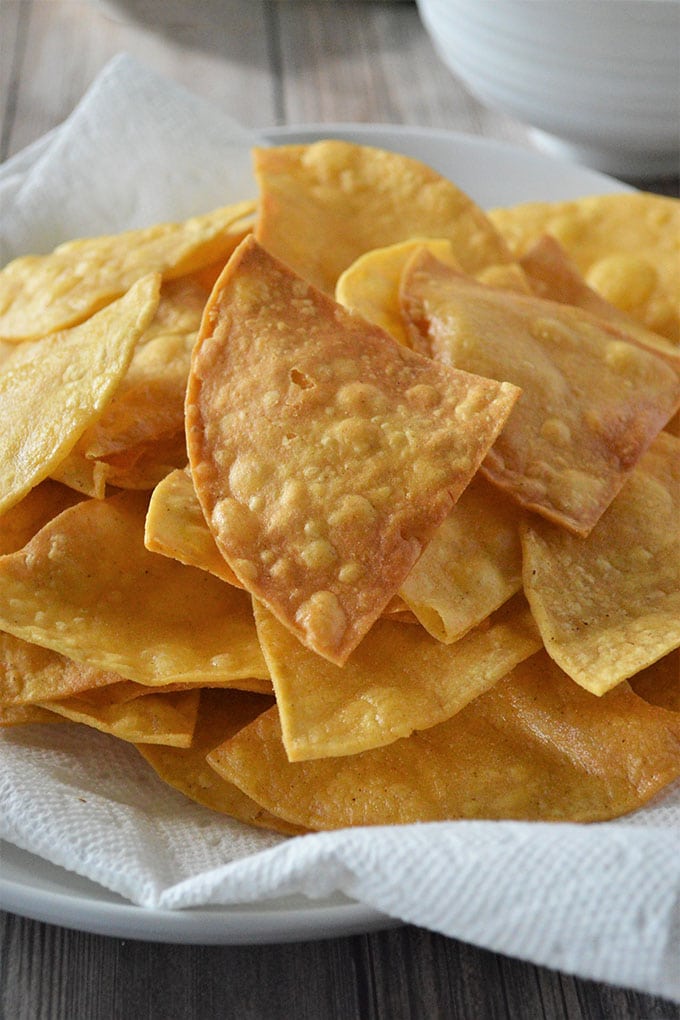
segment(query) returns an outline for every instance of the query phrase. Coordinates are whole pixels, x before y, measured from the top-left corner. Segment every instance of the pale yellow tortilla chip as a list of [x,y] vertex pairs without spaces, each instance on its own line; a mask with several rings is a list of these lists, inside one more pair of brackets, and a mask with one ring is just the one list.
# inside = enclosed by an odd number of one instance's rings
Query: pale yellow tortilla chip
[[588,534],[620,488],[637,461],[680,404],[680,377],[659,358],[625,341],[620,333],[584,311],[537,297],[486,287],[441,263],[424,250],[414,256],[402,280],[402,303],[411,326],[414,345],[426,354],[464,370],[516,383],[524,392],[482,468],[488,478],[520,504],[580,535]]
[[468,483],[503,424],[520,392],[514,387],[445,368],[397,344],[381,330],[351,314],[265,252],[251,237],[233,255],[212,294],[193,356],[186,405],[187,442],[194,486],[219,549],[243,585],[306,645],[335,663],[342,664],[398,589],[434,531]]
[[277,818],[248,797],[233,784],[223,779],[207,764],[206,757],[215,747],[249,723],[272,704],[271,699],[244,693],[203,690],[193,740],[190,748],[182,749],[140,743],[137,749],[162,780],[203,806],[237,819],[247,824],[280,832],[287,835],[296,835],[306,830]]
[[525,601],[522,596],[494,614],[485,626],[471,632],[453,645],[443,645],[420,628],[385,619],[377,622],[342,667],[324,661],[304,647],[259,603],[254,606],[258,633],[274,685],[287,756],[292,761],[351,755],[390,743],[449,718],[490,687],[519,662],[543,647]]
[[141,697],[119,700],[109,697],[109,690],[105,688],[59,700],[43,702],[40,706],[70,721],[80,723],[135,744],[141,742],[185,749],[191,745],[198,709],[200,691],[164,693],[152,693]]
[[289,762],[283,747],[277,709],[270,709],[207,757],[221,777],[235,783],[258,803],[296,824],[318,829],[456,819],[509,819],[581,822],[609,819],[637,809],[680,775],[680,722],[677,714],[648,704],[625,685],[598,700],[566,677],[544,652],[539,652],[446,722],[384,747],[341,759]]
[[400,593],[405,603],[428,632],[440,641],[452,643],[479,624],[522,587],[522,560],[519,527],[521,511],[478,473],[433,536],[420,558],[402,584]]
[[30,704],[12,705],[4,705],[0,703],[0,727],[8,727],[20,725],[66,723],[66,719],[52,712],[37,705]]
[[194,682],[234,682],[253,677],[269,679],[257,638],[249,596],[204,572],[147,551],[142,541],[148,499],[136,493],[125,493],[102,500],[84,500],[48,524],[19,552],[0,558],[0,629],[54,650],[75,660],[150,686]]
[[0,515],[17,502],[33,487],[50,475],[71,450],[84,431],[103,411],[127,370],[137,341],[150,322],[158,303],[159,276],[150,275],[137,282],[124,297],[105,308],[80,326],[22,346],[0,369]]
[[166,476],[153,490],[145,521],[145,545],[149,550],[178,560],[183,563],[206,570],[230,584],[242,587],[240,582],[218,549],[212,534],[206,522],[194,488],[190,473],[185,470],[175,470]]
[[511,260],[508,248],[482,210],[452,183],[421,162],[399,154],[339,140],[324,140],[306,145],[279,146],[254,150],[255,172],[259,187],[259,202],[255,236],[271,252],[320,289],[333,295],[338,276],[365,252],[420,236],[450,239],[455,256],[466,271],[474,273],[485,266]]
[[591,196],[559,202],[529,202],[512,207],[492,210],[489,217],[506,239],[514,252],[520,254],[543,234],[547,233],[555,237],[574,260],[589,285],[609,302],[635,318],[640,324],[678,344],[680,340],[680,204],[678,199],[645,192]]
[[577,683],[599,696],[680,645],[680,440],[661,432],[588,538],[582,540],[544,522],[528,521],[523,528],[524,588],[548,652]]
[[209,265],[220,258],[226,259],[242,236],[243,219],[252,216],[255,204],[247,202],[225,207],[178,223],[166,223],[115,235],[67,241],[49,254],[24,256],[8,264],[0,273],[0,340],[18,342],[34,339],[75,326],[124,293],[140,278],[151,273],[160,273],[165,280],[185,275]]

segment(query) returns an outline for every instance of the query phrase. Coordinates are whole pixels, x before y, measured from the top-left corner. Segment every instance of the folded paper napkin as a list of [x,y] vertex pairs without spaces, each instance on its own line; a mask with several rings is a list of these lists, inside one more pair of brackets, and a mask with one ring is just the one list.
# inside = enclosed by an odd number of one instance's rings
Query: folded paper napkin
[[[201,905],[255,902],[293,893],[324,898],[337,890],[387,915],[497,951],[571,973],[680,1000],[680,783],[643,811],[615,822],[589,825],[459,822],[346,830],[288,839],[252,829],[197,806],[157,779],[133,747],[93,731],[70,725],[18,727],[0,735],[0,838],[108,887],[142,907],[174,909]],[[58,129],[0,168],[0,233],[3,261],[21,253],[46,251],[67,237],[108,232],[186,216],[255,194],[248,147],[259,140],[213,108],[123,56],[112,61],[68,120]]]

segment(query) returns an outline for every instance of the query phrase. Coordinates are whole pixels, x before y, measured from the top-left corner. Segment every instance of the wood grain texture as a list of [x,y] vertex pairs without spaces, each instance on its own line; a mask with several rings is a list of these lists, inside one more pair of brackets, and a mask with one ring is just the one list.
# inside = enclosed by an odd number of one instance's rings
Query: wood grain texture
[[[63,121],[106,62],[123,50],[212,101],[247,126],[338,121],[401,123],[452,129],[528,145],[525,127],[480,106],[438,61],[412,3],[263,0],[1,0],[0,15],[0,160],[6,158]],[[554,1020],[680,1020],[680,1006],[628,990],[579,980],[409,926],[375,934],[318,942],[254,947],[176,946],[100,937],[0,913],[0,1019],[7,1020],[207,1020],[225,1017],[241,1020],[451,1020],[501,1020],[520,1018]],[[676,179],[653,183],[655,191],[677,195]]]

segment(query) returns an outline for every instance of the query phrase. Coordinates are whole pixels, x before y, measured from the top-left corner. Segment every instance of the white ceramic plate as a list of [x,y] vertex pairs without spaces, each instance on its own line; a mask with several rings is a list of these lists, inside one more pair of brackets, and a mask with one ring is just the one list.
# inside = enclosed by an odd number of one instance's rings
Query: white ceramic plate
[[[105,935],[163,942],[215,944],[250,944],[308,940],[340,936],[386,928],[399,922],[338,894],[322,900],[311,900],[301,895],[254,904],[158,912],[137,907],[104,888],[11,845],[0,842],[0,908],[38,920]],[[394,150],[420,159],[452,179],[482,206],[488,207],[534,200],[557,200],[630,189],[621,183],[596,172],[500,142],[437,130],[381,125],[330,124],[270,129],[265,134],[273,143],[304,142],[321,137],[337,137]]]

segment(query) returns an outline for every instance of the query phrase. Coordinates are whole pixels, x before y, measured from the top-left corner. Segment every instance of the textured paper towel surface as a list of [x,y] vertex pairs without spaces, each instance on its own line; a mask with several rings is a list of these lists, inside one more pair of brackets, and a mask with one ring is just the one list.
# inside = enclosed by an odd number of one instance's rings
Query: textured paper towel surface
[[[579,975],[680,999],[680,783],[645,810],[611,823],[586,826],[467,822],[350,830],[289,839],[251,829],[197,806],[158,780],[132,746],[72,725],[16,728],[0,734],[0,837],[91,879],[144,907],[179,908],[215,903],[246,903],[296,892],[319,898],[339,890],[389,915],[495,950]],[[117,230],[185,216],[254,194],[248,149],[256,139],[214,109],[123,56],[107,67],[66,124],[0,169],[0,234],[4,259],[25,252],[47,250],[66,237]]]

